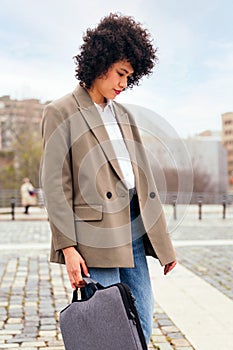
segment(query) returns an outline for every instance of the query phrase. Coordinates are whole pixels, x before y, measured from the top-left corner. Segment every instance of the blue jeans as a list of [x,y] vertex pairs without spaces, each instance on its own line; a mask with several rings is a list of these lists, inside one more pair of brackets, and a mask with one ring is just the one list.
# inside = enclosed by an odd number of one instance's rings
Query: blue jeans
[[[135,237],[132,243],[133,247],[134,262],[135,266],[134,268],[89,268],[90,276],[104,286],[107,286],[115,283],[122,282],[128,284],[135,299],[136,308],[137,308],[145,338],[147,343],[149,342],[152,331],[153,315],[154,301],[150,278],[149,273],[143,241],[144,227],[140,224],[140,220],[134,220],[137,215],[135,208],[135,201],[138,198],[134,198],[131,202],[131,221],[132,237]],[[139,226],[141,230],[141,237],[139,234]]]

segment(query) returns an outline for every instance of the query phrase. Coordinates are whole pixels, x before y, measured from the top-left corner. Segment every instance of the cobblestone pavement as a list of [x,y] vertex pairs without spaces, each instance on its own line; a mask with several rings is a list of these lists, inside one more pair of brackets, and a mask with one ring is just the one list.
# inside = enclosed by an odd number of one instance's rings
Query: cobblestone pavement
[[223,293],[230,298],[233,299],[233,253],[232,246],[208,246],[200,247],[192,246],[194,247],[189,247],[189,249],[182,247],[177,248],[178,257],[180,262],[189,269],[222,292]]
[[[70,302],[71,292],[64,267],[56,264],[49,264],[48,259],[48,253],[50,237],[48,221],[1,221],[0,226],[0,339],[0,349],[16,349],[21,348],[28,350],[48,348],[53,350],[64,349],[59,328],[59,311]],[[177,246],[178,260],[190,269],[229,297],[233,297],[232,275],[233,271],[233,257],[232,248],[225,244],[216,245],[206,244],[206,240],[233,240],[232,223],[231,219],[224,220],[213,217],[200,221],[196,219],[187,217],[172,234],[174,242],[197,240],[203,241],[203,245]],[[156,304],[152,343],[149,348],[156,348],[162,350],[189,350],[193,349],[189,343],[160,307]]]
[[[197,223],[196,227],[189,222],[185,221],[175,232],[173,235],[173,241],[179,240],[188,241],[193,240],[204,241],[203,245],[196,245],[195,241],[189,246],[176,247],[179,262],[223,293],[230,298],[233,299],[233,249],[232,245],[233,237],[233,219],[225,220],[209,218],[205,220]],[[210,244],[215,240],[215,245]]]

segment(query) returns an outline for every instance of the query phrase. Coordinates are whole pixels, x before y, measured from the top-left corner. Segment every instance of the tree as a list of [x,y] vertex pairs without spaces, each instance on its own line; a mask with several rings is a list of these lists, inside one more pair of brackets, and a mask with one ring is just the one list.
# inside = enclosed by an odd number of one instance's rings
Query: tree
[[216,183],[211,179],[211,175],[206,168],[204,170],[200,165],[199,166],[197,161],[194,160],[192,161],[193,165],[193,184],[193,192],[199,193],[203,192],[207,193],[211,193],[216,192]]
[[15,189],[17,188],[16,177],[16,173],[14,165],[14,152],[12,151],[0,151],[0,189]]
[[17,138],[14,144],[15,164],[17,175],[18,180],[21,184],[23,177],[28,177],[31,181],[35,187],[39,187],[39,175],[40,165],[42,153],[42,143],[41,138],[38,132],[28,132],[28,130],[22,130],[20,134],[17,135]]
[[42,142],[41,137],[39,132],[38,123],[36,126],[31,123],[24,123],[13,128],[11,128],[11,132],[13,137],[12,147],[12,151],[2,151],[0,154],[0,162],[1,166],[0,175],[0,189],[18,189],[22,183],[22,179],[27,176],[31,181],[35,187],[39,187],[39,177],[40,165],[42,154]]

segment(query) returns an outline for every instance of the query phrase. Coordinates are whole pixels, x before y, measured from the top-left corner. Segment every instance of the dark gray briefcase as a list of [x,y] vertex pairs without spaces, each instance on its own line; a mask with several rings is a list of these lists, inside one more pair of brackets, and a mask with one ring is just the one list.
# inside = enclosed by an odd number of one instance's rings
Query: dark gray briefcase
[[84,278],[87,283],[85,287],[81,289],[81,298],[78,300],[78,290],[74,290],[72,303],[60,312],[60,326],[63,339],[66,350],[147,350],[147,346],[138,315],[134,302],[134,299],[129,288],[126,284],[120,283],[105,287],[89,278]]

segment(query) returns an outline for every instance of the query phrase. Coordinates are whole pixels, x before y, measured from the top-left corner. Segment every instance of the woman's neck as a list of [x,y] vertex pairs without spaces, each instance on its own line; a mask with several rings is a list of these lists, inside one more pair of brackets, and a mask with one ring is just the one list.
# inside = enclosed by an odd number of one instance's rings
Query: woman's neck
[[96,89],[91,88],[90,89],[86,89],[90,96],[93,102],[101,106],[105,105],[107,103],[107,99],[103,96],[99,94],[94,90]]

